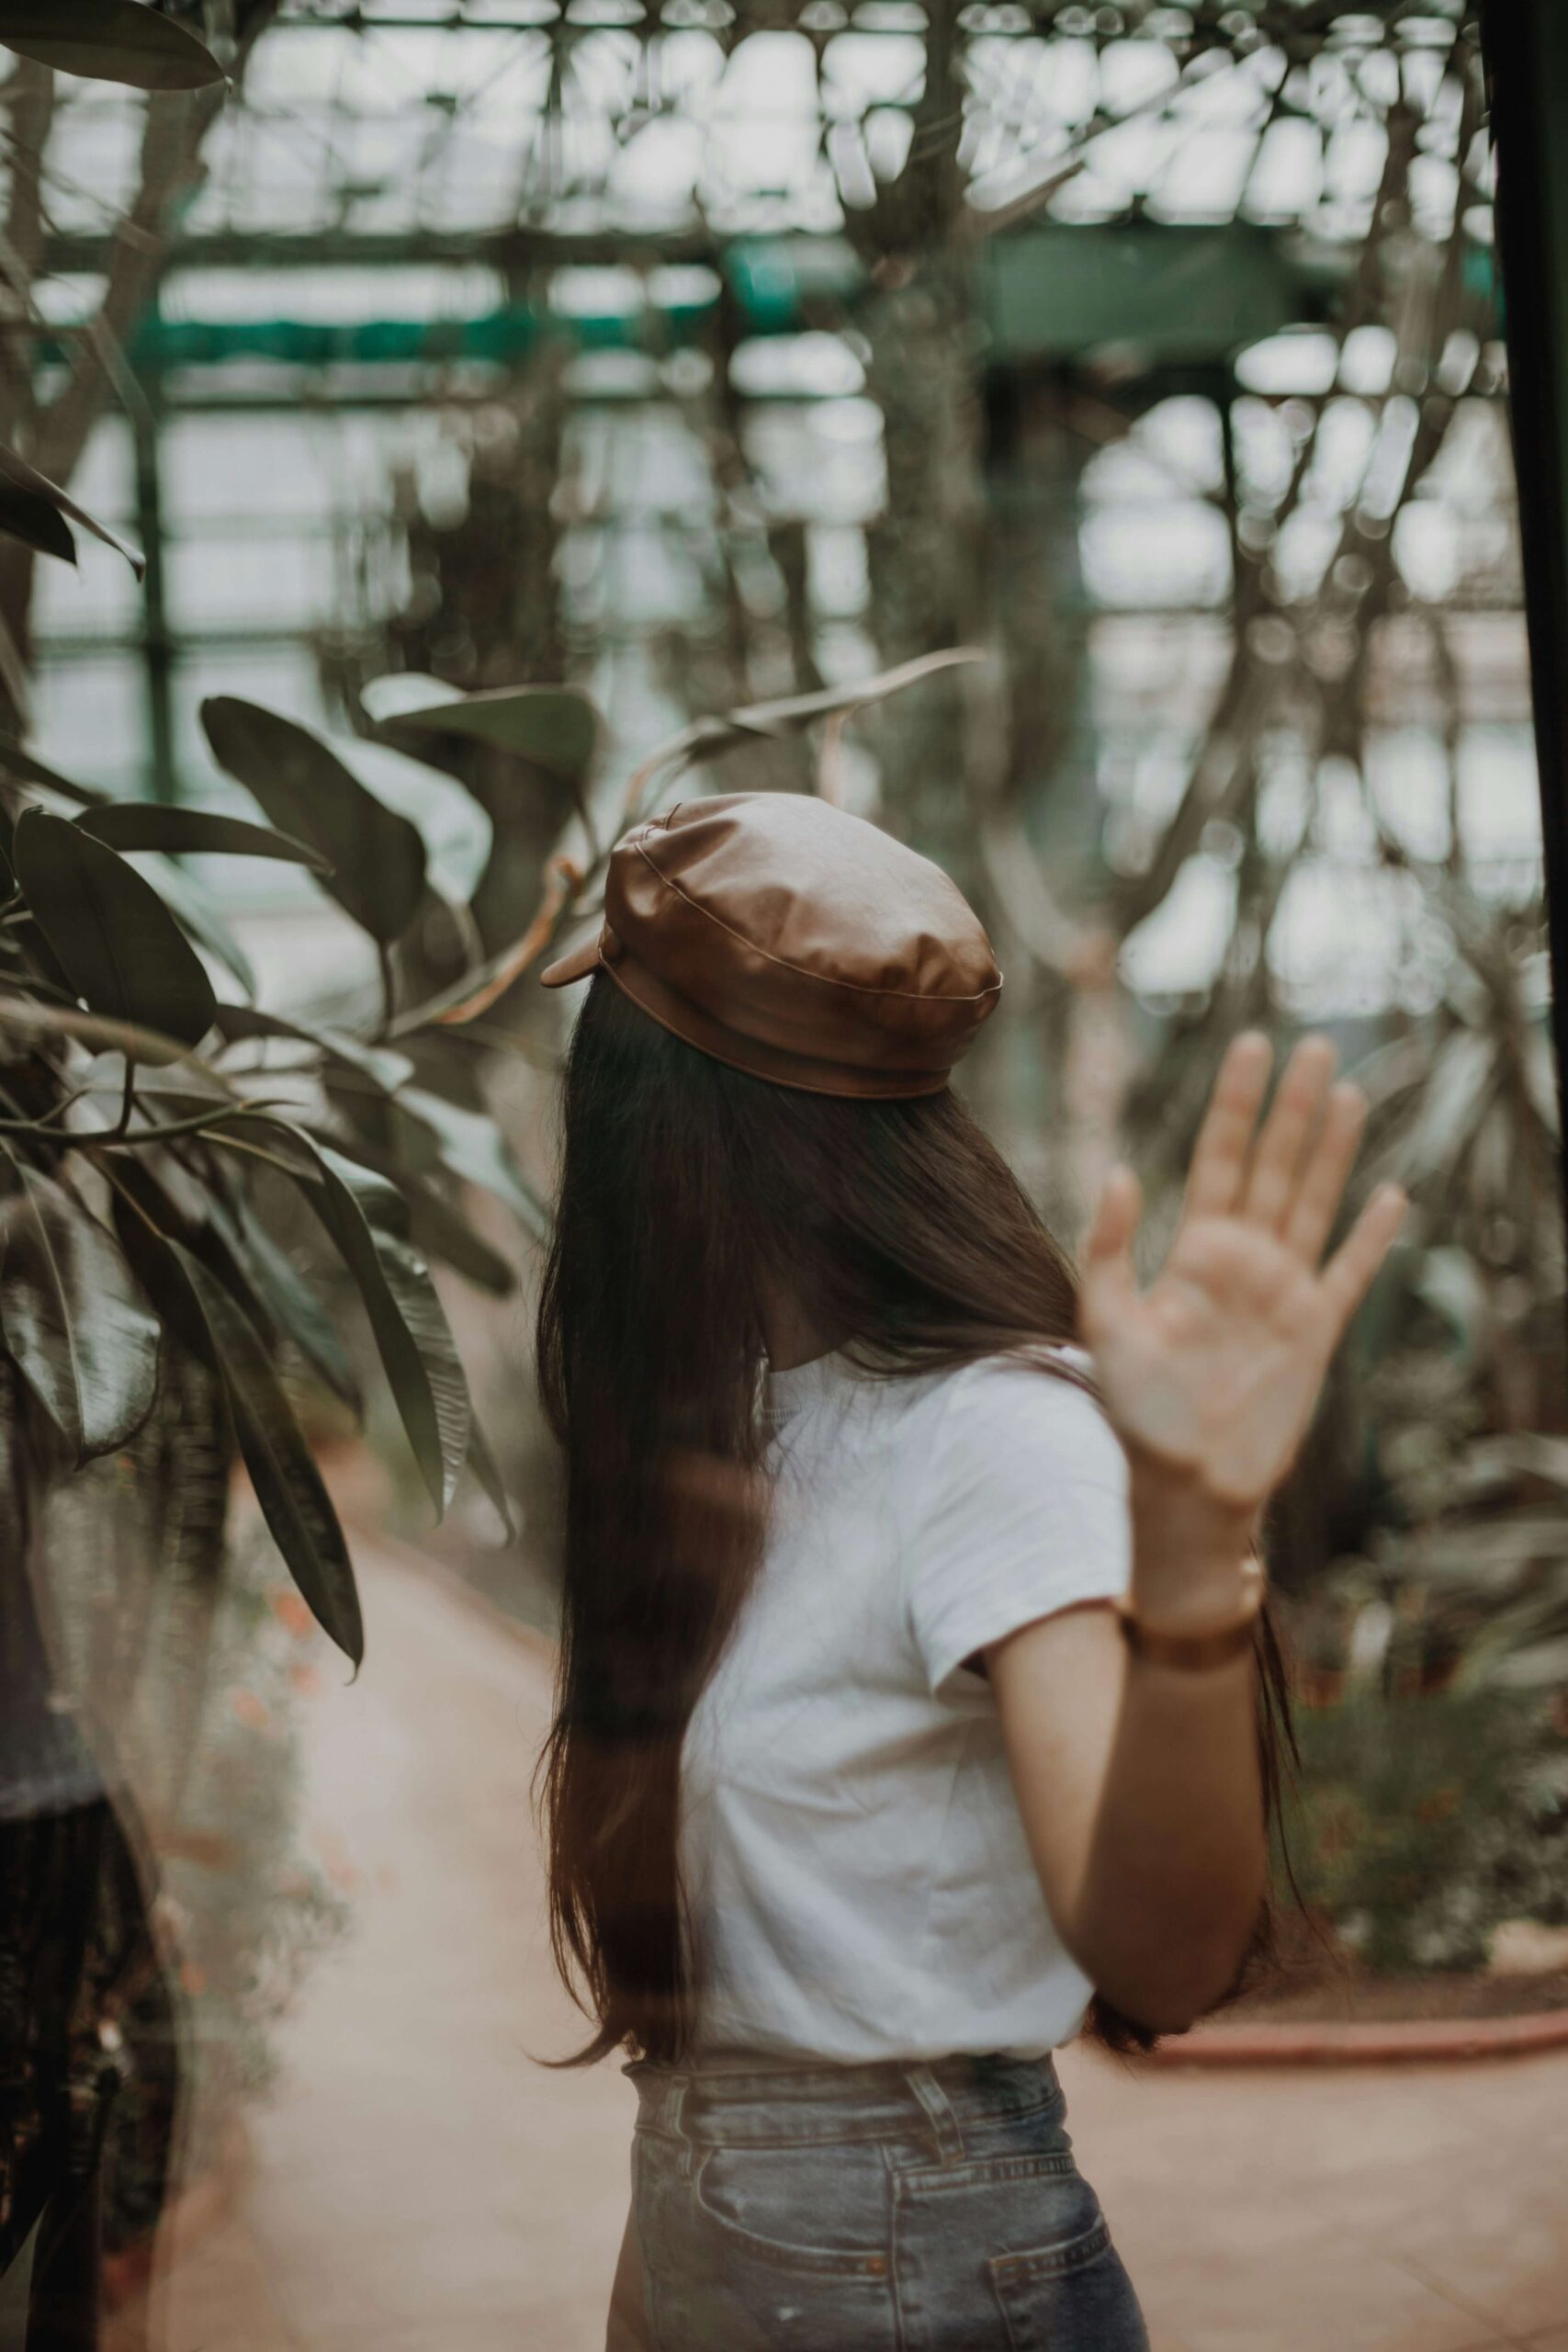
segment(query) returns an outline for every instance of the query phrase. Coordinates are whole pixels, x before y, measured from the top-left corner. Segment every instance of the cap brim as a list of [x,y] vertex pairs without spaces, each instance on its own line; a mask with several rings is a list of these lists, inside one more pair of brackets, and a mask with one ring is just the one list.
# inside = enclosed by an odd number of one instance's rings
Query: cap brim
[[589,976],[599,965],[601,958],[601,935],[597,931],[577,947],[545,967],[539,974],[540,984],[550,989],[570,985]]

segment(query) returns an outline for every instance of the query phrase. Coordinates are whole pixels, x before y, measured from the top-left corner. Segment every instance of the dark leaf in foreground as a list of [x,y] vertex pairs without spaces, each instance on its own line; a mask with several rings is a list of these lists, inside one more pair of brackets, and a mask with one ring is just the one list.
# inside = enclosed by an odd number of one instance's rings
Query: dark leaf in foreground
[[215,1024],[227,1040],[274,1038],[313,1046],[333,1060],[371,1080],[377,1087],[390,1092],[414,1073],[412,1059],[394,1050],[367,1043],[340,1029],[319,1024],[309,1025],[255,1007],[218,1004]]
[[249,1283],[273,1325],[291,1341],[325,1386],[358,1418],[363,1408],[363,1397],[354,1365],[333,1320],[329,1306],[306,1279],[242,1193],[225,1206],[213,1198],[208,1211],[243,1278]]
[[502,1521],[508,1542],[515,1542],[517,1532],[510,1500],[484,1430],[476,1416],[471,1419],[468,1463]]
[[22,781],[36,784],[70,800],[90,808],[107,803],[107,796],[95,787],[81,785],[38,760],[13,737],[0,729],[0,772]]
[[137,868],[161,897],[193,940],[223,966],[244,991],[254,994],[258,985],[255,970],[227,922],[216,895],[192,873],[164,855],[152,856],[147,868]]
[[[73,522],[124,557],[141,578],[145,571],[145,559],[139,550],[78,504],[64,490],[43,475],[7,446],[0,443],[0,529],[45,553],[75,564],[76,548],[67,523]],[[8,45],[3,29],[6,0],[0,0],[0,42]]]
[[322,885],[354,920],[383,946],[401,937],[423,902],[426,863],[425,845],[415,825],[380,801],[318,736],[291,720],[237,697],[220,695],[201,705],[201,720],[216,760],[251,793],[276,827],[309,845],[332,870]]
[[598,715],[590,698],[574,689],[542,684],[492,688],[387,714],[389,726],[463,738],[519,756],[568,784],[575,794],[580,792],[592,763],[598,732]]
[[35,920],[73,989],[93,1012],[148,1032],[160,1032],[185,1047],[194,1046],[210,1027],[217,1001],[204,966],[153,888],[113,851],[84,833],[74,823],[33,808],[23,814],[15,831],[14,857],[17,878]]
[[0,1205],[0,1339],[79,1463],[121,1447],[134,1432],[153,1403],[157,1382],[160,1327],[114,1239],[73,1197],[51,1179],[17,1162],[18,1192]]
[[363,1625],[354,1575],[341,1525],[310,1450],[254,1329],[223,1285],[187,1249],[158,1233],[128,1204],[118,1222],[125,1246],[167,1324],[188,1350],[219,1371],[224,1382],[241,1451],[265,1521],[302,1596],[323,1629],[357,1668],[363,1658]]
[[499,1197],[534,1237],[542,1238],[548,1231],[548,1212],[528,1185],[498,1125],[488,1114],[470,1111],[422,1089],[404,1087],[396,1097],[396,1112],[412,1118],[434,1138],[440,1159],[450,1172],[476,1184]]
[[225,79],[223,70],[199,40],[142,0],[0,0],[0,45],[37,62],[87,78],[110,81],[150,91],[196,89]]
[[91,808],[75,821],[95,838],[119,851],[157,851],[167,854],[209,854],[241,855],[300,864],[321,875],[331,869],[317,849],[275,829],[218,812],[158,802],[110,802]]
[[303,1188],[360,1291],[400,1416],[438,1517],[445,1511],[468,1453],[469,1410],[467,1385],[449,1328],[422,1254],[406,1240],[407,1208],[388,1181],[297,1129],[315,1162],[318,1181]]

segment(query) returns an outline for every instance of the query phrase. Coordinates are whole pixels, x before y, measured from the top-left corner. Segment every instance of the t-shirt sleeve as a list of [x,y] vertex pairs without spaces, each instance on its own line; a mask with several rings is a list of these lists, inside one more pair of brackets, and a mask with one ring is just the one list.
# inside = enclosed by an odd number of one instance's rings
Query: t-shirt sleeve
[[937,1396],[926,1462],[905,1501],[906,1600],[913,1635],[933,1694],[983,1646],[1070,1605],[1124,1594],[1131,1577],[1129,1475],[1126,1454],[1099,1404],[1087,1391],[1054,1374],[1013,1363],[986,1362],[957,1373]]

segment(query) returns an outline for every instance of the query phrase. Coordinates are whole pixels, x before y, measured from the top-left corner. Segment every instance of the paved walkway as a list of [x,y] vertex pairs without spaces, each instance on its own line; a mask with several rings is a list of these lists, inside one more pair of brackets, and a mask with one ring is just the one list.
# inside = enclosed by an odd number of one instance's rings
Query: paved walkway
[[[409,1562],[359,1546],[370,1643],[361,1682],[341,1689],[330,1670],[309,1719],[309,1833],[353,1870],[355,1930],[312,1976],[283,2038],[284,2084],[254,2120],[255,2167],[234,2210],[176,2260],[164,2293],[159,2352],[595,2352],[625,2210],[629,2091],[615,2068],[551,2073],[535,2061],[571,2048],[574,2019],[548,1966],[526,1786],[547,1702],[547,1656]],[[1063,2063],[1079,2156],[1100,2190],[1148,2312],[1156,2352],[1461,2352],[1501,2346],[1568,2352],[1568,2056],[1401,2072],[1137,2075],[1081,2052]]]

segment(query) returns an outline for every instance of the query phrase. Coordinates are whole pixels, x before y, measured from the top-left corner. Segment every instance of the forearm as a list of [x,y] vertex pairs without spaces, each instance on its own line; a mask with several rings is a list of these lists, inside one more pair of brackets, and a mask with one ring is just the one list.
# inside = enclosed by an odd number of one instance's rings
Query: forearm
[[[1255,1922],[1268,1863],[1258,1741],[1256,1669],[1250,1654],[1192,1673],[1134,1655],[1110,1611],[1095,1608],[1045,1622],[998,1647],[990,1660],[1021,1813],[1054,1919],[1068,1949],[1109,2000],[1146,2025],[1176,2030],[1213,2004],[1231,1982]],[[1212,1566],[1190,1555],[1179,1581],[1166,1567],[1172,1555],[1163,1538],[1135,1548],[1134,1606],[1155,1625],[1213,1625],[1240,1607],[1246,1589],[1240,1545]]]
[[1258,1752],[1256,1670],[1250,1655],[1193,1674],[1136,1657],[1122,1649],[1121,1698],[1076,1894],[1069,1895],[1060,1931],[1097,1985],[1117,2007],[1151,2027],[1179,2030],[1215,2002],[1231,1984],[1256,1919],[1267,1868],[1263,1797]]

